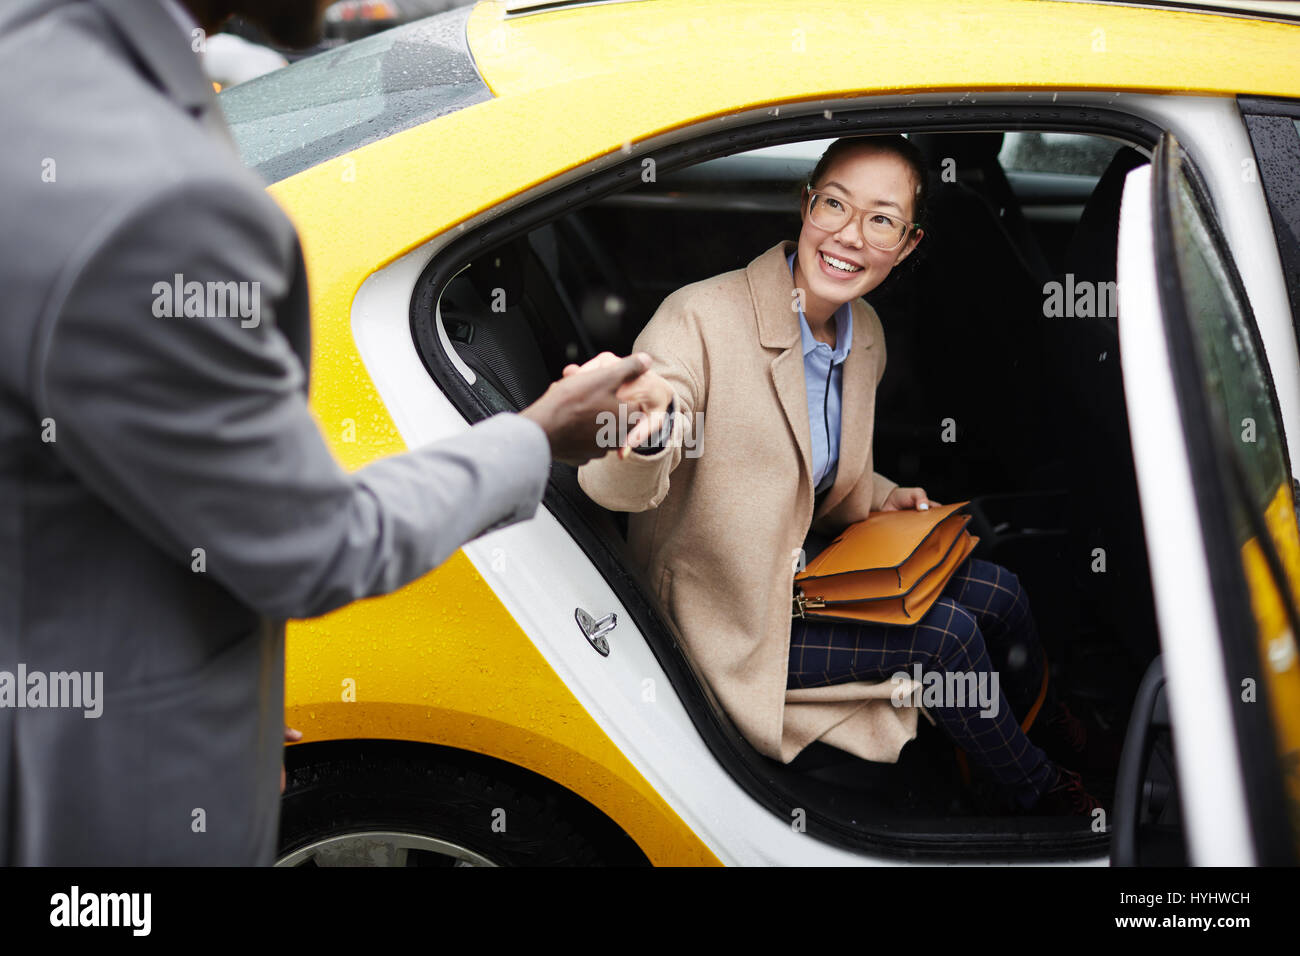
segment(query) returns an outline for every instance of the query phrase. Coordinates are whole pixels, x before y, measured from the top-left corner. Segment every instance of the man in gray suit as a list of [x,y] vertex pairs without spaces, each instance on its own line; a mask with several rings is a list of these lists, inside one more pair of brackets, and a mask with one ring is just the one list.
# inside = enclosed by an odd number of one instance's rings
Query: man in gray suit
[[[345,473],[333,459],[306,407],[309,320],[304,265],[293,228],[253,175],[240,165],[190,42],[191,12],[209,30],[236,9],[260,20],[280,41],[308,40],[321,0],[176,4],[175,0],[7,0],[0,15],[0,224],[0,286],[6,299],[0,326],[0,862],[11,864],[267,864],[275,854],[283,732],[283,620],[321,614],[357,599],[390,591],[439,565],[467,540],[535,514],[553,457],[577,465],[597,455],[596,415],[624,400],[636,406],[643,356],[624,359],[616,368],[566,377],[521,414],[498,414],[458,436]],[[159,317],[157,287],[175,278],[260,290],[257,322],[225,317]]]

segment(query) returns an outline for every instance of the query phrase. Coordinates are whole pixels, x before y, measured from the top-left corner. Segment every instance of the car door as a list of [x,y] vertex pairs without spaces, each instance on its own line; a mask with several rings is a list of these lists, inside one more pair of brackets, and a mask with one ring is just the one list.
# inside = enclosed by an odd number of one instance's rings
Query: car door
[[[1192,864],[1252,865],[1296,862],[1300,797],[1300,675],[1295,646],[1300,555],[1292,473],[1273,384],[1253,312],[1215,216],[1212,201],[1187,154],[1171,134],[1165,133],[1150,164],[1131,171],[1126,182],[1120,225],[1119,272],[1121,360],[1160,630],[1163,676],[1150,674],[1130,730],[1116,799],[1113,861],[1118,864],[1157,862],[1174,829]],[[1176,802],[1160,779],[1159,728],[1166,719],[1172,730]]]

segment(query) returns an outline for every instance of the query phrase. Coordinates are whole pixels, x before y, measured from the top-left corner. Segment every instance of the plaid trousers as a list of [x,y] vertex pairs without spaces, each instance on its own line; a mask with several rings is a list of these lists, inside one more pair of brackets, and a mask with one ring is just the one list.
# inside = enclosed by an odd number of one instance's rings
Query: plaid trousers
[[[1026,713],[1040,687],[1046,659],[1026,596],[1015,574],[1000,565],[972,558],[961,564],[930,610],[913,625],[834,622],[794,618],[792,624],[788,679],[789,688],[815,687],[860,680],[887,680],[900,672],[916,678],[918,663],[927,683],[936,683],[947,692],[904,700],[904,706],[920,702],[969,757],[1009,791],[1020,805],[1031,808],[1055,781],[1057,773],[1044,752],[1023,734],[1016,713]],[[988,709],[966,692],[954,693],[960,679],[967,688],[982,680]],[[992,676],[997,673],[997,713],[991,714]]]

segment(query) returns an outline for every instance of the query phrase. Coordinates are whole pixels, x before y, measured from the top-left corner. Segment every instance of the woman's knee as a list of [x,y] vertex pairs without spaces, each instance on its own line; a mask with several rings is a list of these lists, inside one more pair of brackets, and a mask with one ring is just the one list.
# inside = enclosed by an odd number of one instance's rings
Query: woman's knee
[[1028,609],[1028,600],[1018,576],[1008,568],[992,562],[972,559],[967,570],[961,596],[961,603],[982,617],[988,616],[1008,625],[1015,625]]

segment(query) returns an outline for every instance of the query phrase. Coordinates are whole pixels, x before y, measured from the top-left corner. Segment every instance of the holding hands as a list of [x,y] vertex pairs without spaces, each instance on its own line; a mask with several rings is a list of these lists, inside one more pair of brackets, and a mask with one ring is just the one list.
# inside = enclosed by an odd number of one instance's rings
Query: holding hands
[[[633,411],[641,412],[642,416],[635,426],[629,431],[626,443],[618,452],[620,458],[626,458],[631,449],[645,442],[650,436],[658,433],[674,394],[670,385],[657,373],[648,369],[638,377],[624,382],[614,393],[619,402],[627,404],[629,420]],[[561,371],[564,379],[584,375],[594,370],[614,368],[621,360],[607,351],[597,355],[582,365],[569,364]]]
[[602,352],[581,366],[570,364],[563,369],[562,378],[552,383],[543,395],[520,413],[538,423],[547,435],[554,460],[578,466],[609,451],[598,444],[600,412],[618,415],[620,405],[627,405],[625,416],[636,410],[644,416],[628,436],[627,445],[620,449],[620,456],[625,457],[630,448],[642,443],[659,428],[673,395],[672,389],[664,379],[650,370],[650,355],[642,352],[621,359],[609,352]]

